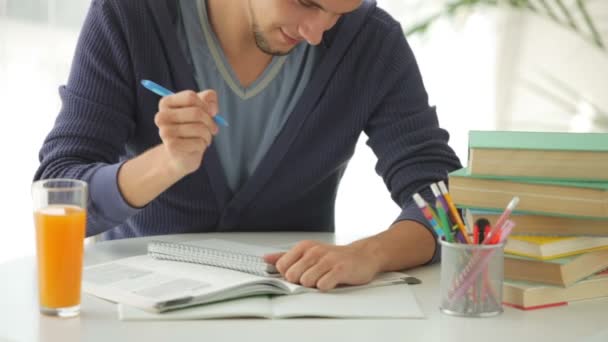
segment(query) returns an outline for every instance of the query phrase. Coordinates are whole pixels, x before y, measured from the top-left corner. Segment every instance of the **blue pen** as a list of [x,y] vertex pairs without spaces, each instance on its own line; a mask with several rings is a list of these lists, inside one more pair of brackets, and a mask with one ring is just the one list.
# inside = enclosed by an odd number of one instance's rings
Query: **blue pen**
[[[158,84],[152,81],[148,80],[142,80],[141,82],[142,86],[160,96],[169,96],[175,93]],[[229,125],[227,121],[223,117],[219,115],[215,115],[213,118],[215,122],[223,126],[228,127]]]

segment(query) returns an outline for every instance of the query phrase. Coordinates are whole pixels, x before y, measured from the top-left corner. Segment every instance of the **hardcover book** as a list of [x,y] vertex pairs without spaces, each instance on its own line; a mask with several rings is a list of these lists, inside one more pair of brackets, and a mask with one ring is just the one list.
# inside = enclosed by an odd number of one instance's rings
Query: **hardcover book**
[[573,133],[539,132],[497,131],[470,131],[469,136],[469,171],[475,175],[505,176],[510,177],[546,179],[592,181],[608,181],[608,134],[602,133]]

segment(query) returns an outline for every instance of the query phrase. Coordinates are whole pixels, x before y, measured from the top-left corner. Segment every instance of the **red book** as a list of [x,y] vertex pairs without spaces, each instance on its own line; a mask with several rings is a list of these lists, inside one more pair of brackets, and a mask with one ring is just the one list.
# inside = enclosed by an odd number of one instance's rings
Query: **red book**
[[569,304],[566,302],[562,302],[552,303],[543,305],[524,307],[526,306],[517,305],[503,302],[503,305],[507,306],[526,311],[549,308],[553,307],[562,306],[566,306]]

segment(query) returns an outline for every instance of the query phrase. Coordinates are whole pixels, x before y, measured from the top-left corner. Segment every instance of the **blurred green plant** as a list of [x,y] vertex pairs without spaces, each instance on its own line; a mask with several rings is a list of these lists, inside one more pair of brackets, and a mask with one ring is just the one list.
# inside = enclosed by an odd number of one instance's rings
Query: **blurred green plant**
[[528,0],[446,0],[444,5],[435,13],[418,22],[406,30],[406,36],[425,33],[433,24],[444,17],[451,18],[479,9],[486,7],[508,7],[517,10],[526,11],[547,17],[559,25],[570,29],[574,31],[582,37],[600,49],[606,51],[607,49],[602,37],[594,21],[587,8],[587,0],[570,0],[567,6],[564,0],[536,0],[532,1]]

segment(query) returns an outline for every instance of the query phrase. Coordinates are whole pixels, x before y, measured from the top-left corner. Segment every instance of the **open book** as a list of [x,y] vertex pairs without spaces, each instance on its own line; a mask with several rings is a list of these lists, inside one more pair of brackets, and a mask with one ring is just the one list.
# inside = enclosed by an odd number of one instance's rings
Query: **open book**
[[[317,290],[290,283],[280,278],[255,275],[223,268],[192,263],[156,259],[148,255],[141,255],[84,268],[83,291],[92,295],[115,302],[135,307],[148,312],[156,313],[203,304],[218,302],[230,299],[260,295],[281,295],[320,292]],[[403,283],[407,277],[401,273],[393,272],[381,274],[369,284],[360,286],[351,286],[338,288],[328,293]]]
[[339,318],[359,319],[366,318],[424,318],[410,285],[404,284],[382,286],[325,293],[315,292],[310,292],[292,296],[285,296],[265,295],[248,297],[214,303],[160,313],[151,313],[122,304],[118,306],[119,320],[191,320],[233,318],[242,318],[246,317],[276,319],[306,317]]

